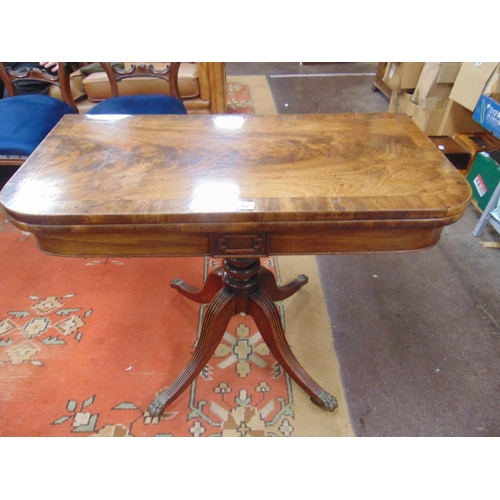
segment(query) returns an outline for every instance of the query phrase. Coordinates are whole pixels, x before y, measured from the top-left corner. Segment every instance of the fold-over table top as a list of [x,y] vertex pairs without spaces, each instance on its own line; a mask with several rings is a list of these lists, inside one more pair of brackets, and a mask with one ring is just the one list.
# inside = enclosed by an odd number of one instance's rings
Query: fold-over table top
[[27,225],[44,226],[142,224],[195,224],[297,223],[301,227],[311,221],[390,221],[441,220],[445,224],[458,220],[470,200],[470,186],[444,156],[407,116],[396,114],[331,114],[327,115],[268,115],[102,116],[66,115],[3,189],[0,200],[12,220]]

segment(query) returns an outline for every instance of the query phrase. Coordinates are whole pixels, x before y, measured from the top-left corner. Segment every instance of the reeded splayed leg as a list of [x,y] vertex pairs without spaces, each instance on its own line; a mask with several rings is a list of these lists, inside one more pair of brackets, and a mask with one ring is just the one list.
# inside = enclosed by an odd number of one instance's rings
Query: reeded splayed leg
[[177,278],[171,281],[171,287],[175,289],[182,294],[195,302],[204,304],[209,303],[222,288],[224,285],[222,277],[224,272],[222,267],[218,267],[208,275],[204,286],[200,289],[194,287]]
[[227,325],[234,314],[235,314],[234,295],[225,289],[221,289],[216,295],[208,307],[203,318],[199,341],[189,362],[172,384],[168,388],[155,398],[148,408],[148,412],[151,417],[159,417],[162,413],[167,405],[177,399],[180,395],[193,381],[203,369],[215,351],[223,336]]
[[282,286],[278,286],[272,272],[262,266],[259,271],[259,278],[260,288],[264,290],[267,296],[274,301],[280,301],[290,297],[294,294],[301,288],[308,283],[308,277],[302,274],[286,285]]
[[238,313],[246,313],[253,317],[265,342],[276,359],[295,382],[311,397],[312,401],[328,411],[334,411],[337,406],[336,399],[319,386],[303,368],[293,354],[286,340],[284,331],[277,308],[273,302],[283,300],[291,296],[307,283],[309,278],[302,274],[286,285],[278,286],[272,273],[260,265],[260,258],[225,258],[222,267],[218,268],[209,275],[202,289],[195,288],[178,279],[172,281],[171,286],[190,299],[199,303],[210,302],[202,322],[202,327],[199,341],[192,358],[175,381],[152,402],[148,409],[150,416],[159,417],[166,406],[177,398],[193,381],[208,362],[218,345],[232,316]]
[[254,319],[265,342],[278,362],[289,375],[311,398],[313,402],[328,411],[333,411],[337,408],[338,404],[336,399],[317,384],[301,365],[291,350],[287,342],[279,313],[275,305],[267,295],[260,290],[255,293],[251,294],[248,301],[248,312]]

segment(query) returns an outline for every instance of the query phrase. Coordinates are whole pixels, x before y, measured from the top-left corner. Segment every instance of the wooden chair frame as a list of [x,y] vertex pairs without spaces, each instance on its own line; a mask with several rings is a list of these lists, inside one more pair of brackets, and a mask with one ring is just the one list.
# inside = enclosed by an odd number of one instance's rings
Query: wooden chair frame
[[51,75],[46,69],[33,68],[16,71],[4,66],[4,63],[0,63],[0,77],[3,81],[7,92],[8,97],[14,97],[16,93],[14,82],[24,80],[39,81],[49,83],[60,87],[63,101],[70,105],[74,111],[78,113],[78,109],[75,103],[70,86],[70,68],[68,68],[68,63],[63,62],[59,62],[59,71],[58,75]]
[[119,97],[118,82],[124,79],[138,77],[153,77],[163,79],[169,84],[171,96],[181,100],[178,84],[178,75],[181,62],[172,62],[163,70],[156,69],[152,64],[148,65],[143,63],[136,65],[132,64],[130,68],[122,69],[108,62],[102,62],[100,63],[107,75],[110,83],[112,97]]
[[[38,68],[33,68],[18,70],[13,70],[8,67],[2,62],[0,65],[0,77],[4,84],[7,94],[7,98],[16,97],[16,92],[15,81],[39,81],[57,85],[61,90],[62,99],[78,114],[78,109],[75,103],[70,86],[70,71],[69,64],[64,62],[59,62],[59,71],[58,75],[51,75],[47,70]],[[0,155],[0,166],[21,166],[28,157],[10,155],[6,157]]]

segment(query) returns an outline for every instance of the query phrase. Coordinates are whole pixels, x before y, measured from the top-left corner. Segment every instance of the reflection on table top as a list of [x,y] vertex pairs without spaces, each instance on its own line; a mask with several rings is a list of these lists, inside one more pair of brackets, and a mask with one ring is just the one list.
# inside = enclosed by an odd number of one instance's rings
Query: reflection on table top
[[225,115],[151,116],[102,116],[68,115],[60,122],[4,188],[0,200],[12,219],[21,223],[38,225],[109,224],[236,223],[442,219],[448,223],[459,218],[467,206],[470,196],[470,188],[463,178],[424,134],[403,114],[342,114],[338,115],[294,115],[260,116]]
[[407,116],[391,114],[343,114],[339,115],[217,116],[65,116],[3,189],[0,200],[13,224],[33,233],[41,250],[59,255],[229,255],[307,254],[413,250],[431,247],[438,242],[443,227],[461,218],[471,196],[470,186],[441,153]]

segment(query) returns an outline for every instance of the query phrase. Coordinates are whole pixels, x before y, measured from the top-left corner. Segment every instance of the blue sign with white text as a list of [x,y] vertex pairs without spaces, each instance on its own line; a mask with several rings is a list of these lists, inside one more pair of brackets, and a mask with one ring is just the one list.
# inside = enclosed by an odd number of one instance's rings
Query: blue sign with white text
[[498,138],[500,138],[500,103],[485,95],[481,95],[474,112],[473,119]]

